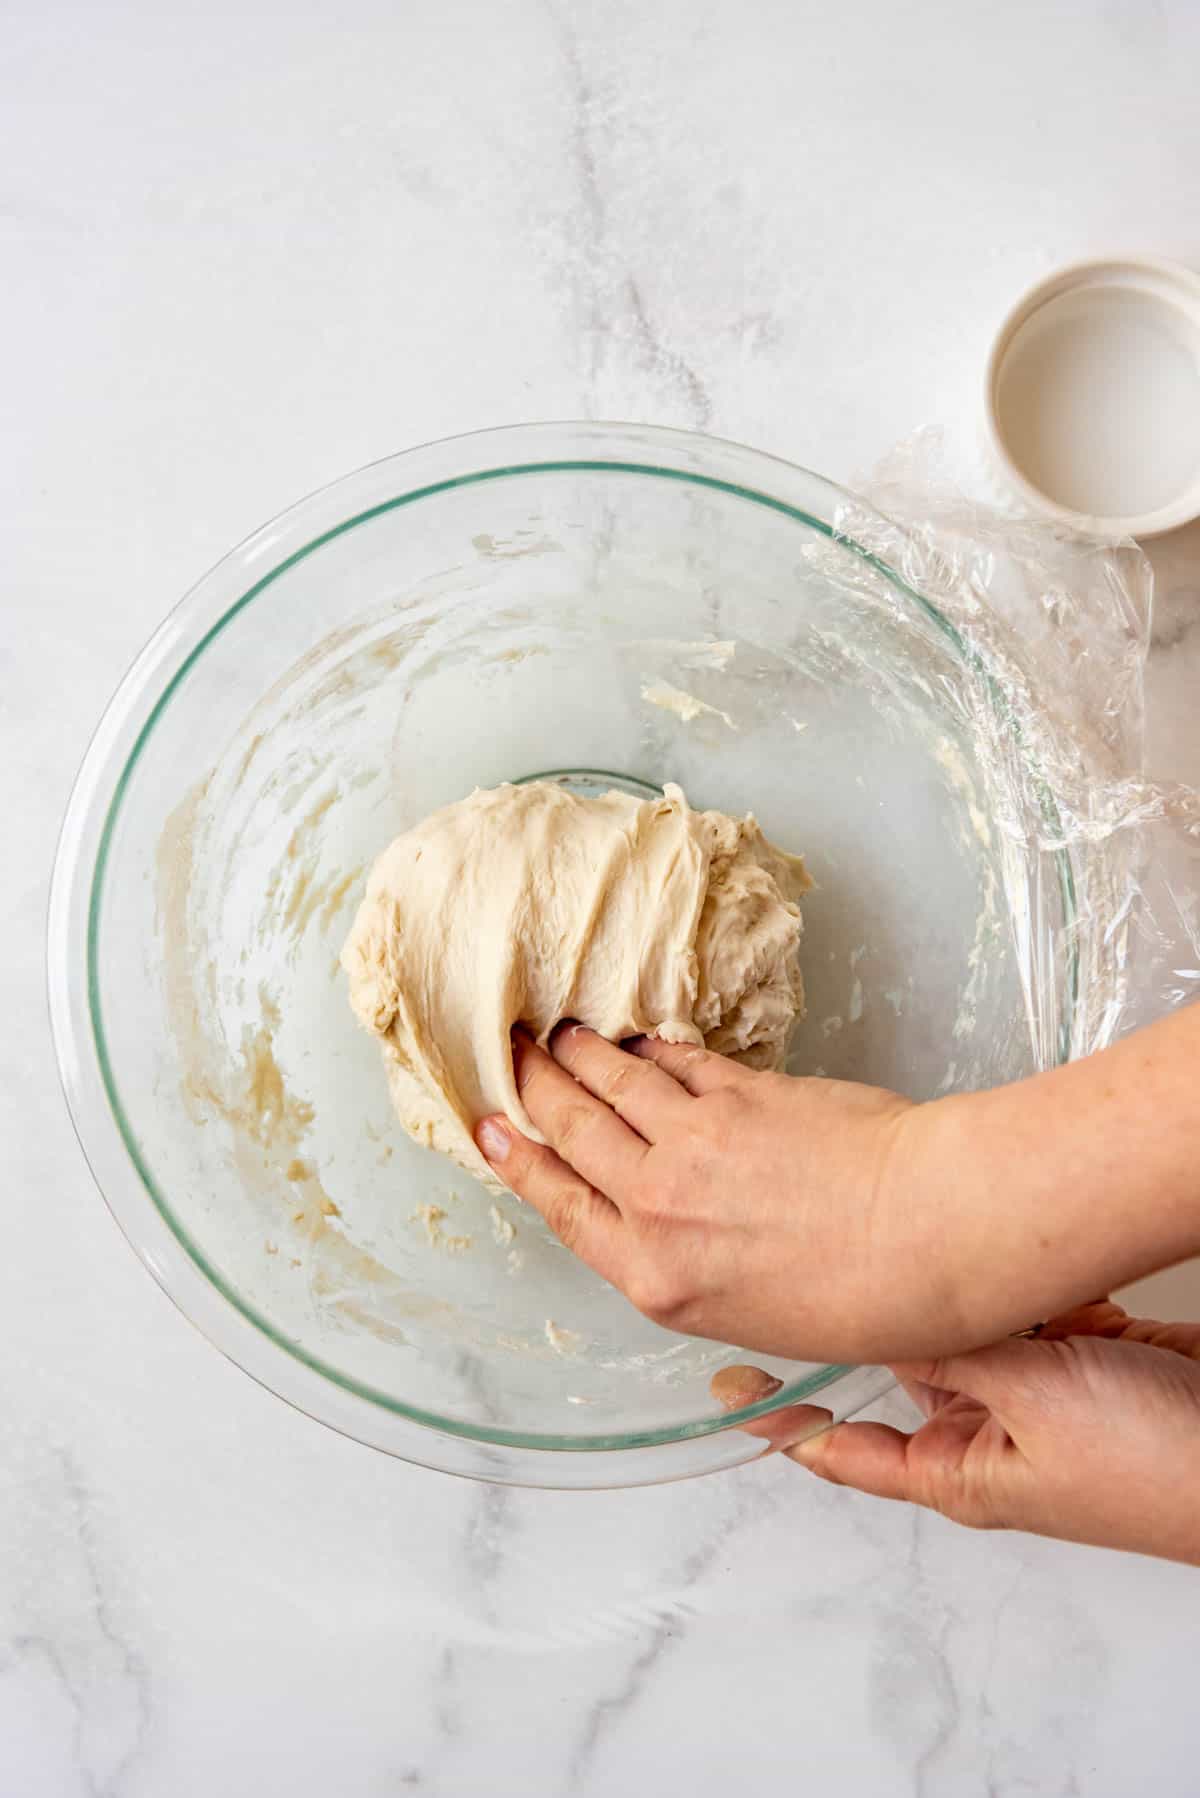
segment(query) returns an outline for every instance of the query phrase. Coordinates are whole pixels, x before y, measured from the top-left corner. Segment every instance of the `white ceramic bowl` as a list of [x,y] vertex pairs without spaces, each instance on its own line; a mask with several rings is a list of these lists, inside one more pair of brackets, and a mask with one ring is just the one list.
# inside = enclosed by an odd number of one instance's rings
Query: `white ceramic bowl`
[[990,445],[1009,482],[1032,509],[1075,529],[1106,537],[1151,536],[1177,528],[1200,515],[1200,276],[1174,263],[1131,255],[1072,264],[1039,282],[1015,304],[996,336],[987,364],[984,403]]

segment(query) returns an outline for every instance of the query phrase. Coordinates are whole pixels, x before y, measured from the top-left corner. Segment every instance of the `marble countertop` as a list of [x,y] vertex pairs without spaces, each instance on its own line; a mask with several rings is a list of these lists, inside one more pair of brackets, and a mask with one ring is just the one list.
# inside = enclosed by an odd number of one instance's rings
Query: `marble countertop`
[[[770,0],[746,12],[709,0],[387,3],[206,5],[43,0],[9,10],[3,93],[5,592],[0,648],[0,914],[9,948],[0,964],[0,1135],[6,1158],[0,1453],[0,1792],[26,1798],[585,1794],[800,1790],[884,1798],[1195,1792],[1200,1784],[1195,1688],[1200,1582],[1177,1568],[1018,1537],[969,1535],[931,1516],[821,1486],[779,1460],[681,1487],[576,1496],[472,1486],[391,1462],[298,1416],[216,1355],[147,1279],[93,1189],[58,1093],[43,1005],[42,920],[58,818],[87,736],[123,669],[167,608],[224,549],[294,498],[368,459],[431,437],[529,417],[616,416],[707,428],[850,479],[920,423],[970,424],[989,332],[1018,290],[1061,260],[1116,247],[1198,260],[1200,12],[1187,0],[825,7]],[[1161,595],[1149,675],[1153,771],[1200,782],[1200,532],[1156,547]]]

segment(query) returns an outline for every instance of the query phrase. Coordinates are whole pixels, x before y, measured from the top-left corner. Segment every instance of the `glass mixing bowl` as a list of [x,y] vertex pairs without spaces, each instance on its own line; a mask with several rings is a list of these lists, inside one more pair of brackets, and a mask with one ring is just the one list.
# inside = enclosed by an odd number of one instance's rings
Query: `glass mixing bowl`
[[881,1372],[755,1358],[784,1380],[774,1400],[729,1417],[709,1397],[709,1377],[738,1351],[660,1330],[567,1253],[529,1212],[484,1190],[405,1136],[390,1111],[378,1047],[353,1021],[336,959],[373,857],[398,832],[475,787],[548,775],[586,791],[680,783],[695,806],[755,812],[775,843],[806,855],[816,886],[804,905],[807,1006],[789,1067],[887,1084],[915,1097],[1016,1078],[1034,1065],[1028,1010],[1013,952],[1011,848],[989,826],[996,796],[957,693],[986,679],[938,612],[837,526],[850,497],[814,475],[738,446],[645,426],[523,426],[442,442],[374,464],[304,501],[234,551],[177,607],[123,681],[88,751],[65,821],[52,895],[49,953],[53,1023],[67,1096],[90,1165],[121,1227],[169,1295],[231,1359],[314,1418],[404,1458],[479,1478],[568,1486],[645,1483],[751,1459],[764,1445],[733,1425],[811,1395],[843,1417],[881,1390]]

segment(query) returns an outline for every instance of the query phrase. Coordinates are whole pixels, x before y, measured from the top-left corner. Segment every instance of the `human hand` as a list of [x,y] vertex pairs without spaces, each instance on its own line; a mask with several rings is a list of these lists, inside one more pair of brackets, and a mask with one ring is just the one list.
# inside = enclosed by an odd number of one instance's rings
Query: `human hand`
[[868,1360],[962,1346],[968,1327],[960,1320],[958,1294],[938,1249],[937,1205],[925,1197],[919,1108],[892,1093],[825,1079],[798,1080],[750,1069],[701,1049],[644,1038],[623,1051],[582,1026],[567,1023],[554,1034],[547,1054],[520,1031],[514,1033],[514,1071],[522,1102],[549,1146],[534,1144],[502,1117],[482,1120],[475,1139],[498,1176],[541,1213],[565,1243],[658,1323],[798,1359]]
[[[830,1425],[830,1413],[814,1406],[791,1406],[745,1427],[823,1479],[885,1498],[908,1499],[971,1527],[1019,1529],[1047,1536],[1141,1552],[1200,1565],[1200,1324],[1162,1324],[1129,1317],[1119,1306],[1106,1301],[1078,1308],[1044,1327],[1034,1340],[1010,1340],[969,1354],[896,1366],[893,1370],[928,1420],[911,1435],[873,1421]],[[725,1368],[713,1381],[714,1394],[731,1410],[769,1397],[780,1383],[754,1367]]]
[[571,1248],[659,1323],[797,1359],[886,1362],[972,1350],[1200,1250],[1200,1211],[1194,1085],[1200,1042],[1200,1004],[1090,1057],[1006,1086],[914,1105],[894,1094],[848,1083],[759,1073],[705,1050],[644,1039],[621,1049],[575,1023],[559,1026],[546,1052],[515,1031],[512,1062],[523,1104],[547,1145],[530,1142],[502,1116],[480,1121],[476,1141],[499,1177],[543,1214]]

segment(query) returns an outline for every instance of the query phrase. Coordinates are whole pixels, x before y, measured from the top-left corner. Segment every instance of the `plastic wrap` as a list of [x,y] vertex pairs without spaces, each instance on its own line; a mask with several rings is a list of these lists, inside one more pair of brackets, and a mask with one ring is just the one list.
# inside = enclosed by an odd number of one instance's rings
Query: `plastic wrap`
[[[873,509],[848,499],[835,524],[903,583],[962,650],[962,674],[950,698],[970,722],[988,780],[991,820],[1002,836],[1006,893],[1036,1058],[1042,1066],[1089,1053],[1200,994],[1200,794],[1189,787],[1151,783],[1144,772],[1144,672],[1150,641],[1153,574],[1144,553],[1131,541],[1100,541],[968,500],[944,477],[939,437],[928,431],[905,443],[864,487]],[[888,582],[871,583],[880,605],[903,603]],[[845,558],[838,558],[837,580],[847,579]]]

